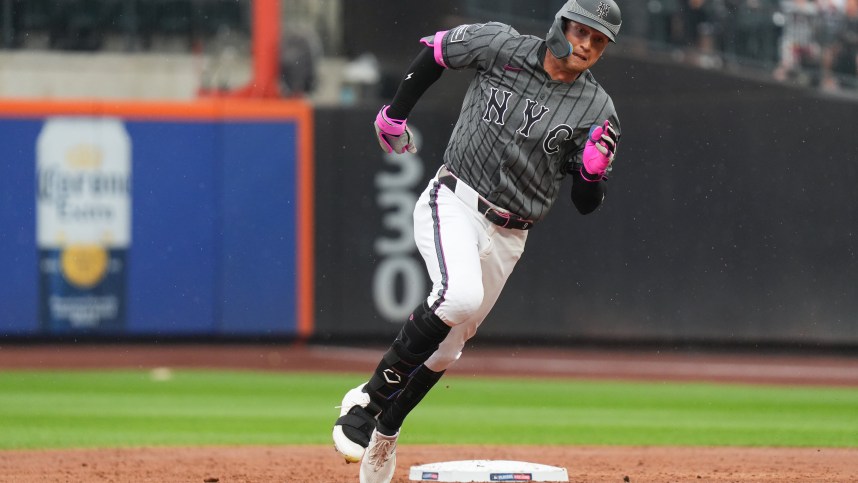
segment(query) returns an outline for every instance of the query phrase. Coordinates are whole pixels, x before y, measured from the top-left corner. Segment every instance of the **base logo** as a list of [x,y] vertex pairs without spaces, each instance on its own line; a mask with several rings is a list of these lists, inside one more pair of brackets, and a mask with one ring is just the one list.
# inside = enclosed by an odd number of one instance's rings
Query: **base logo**
[[438,481],[439,479],[439,473],[435,472],[423,472],[421,478],[421,480],[428,481]]
[[512,482],[525,481],[532,481],[532,474],[528,473],[490,473],[490,481]]

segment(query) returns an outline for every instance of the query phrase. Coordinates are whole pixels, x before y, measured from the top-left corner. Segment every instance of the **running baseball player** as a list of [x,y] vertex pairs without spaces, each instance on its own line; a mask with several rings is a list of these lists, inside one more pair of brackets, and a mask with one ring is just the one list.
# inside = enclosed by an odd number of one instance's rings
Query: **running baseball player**
[[529,230],[544,218],[558,196],[564,177],[571,176],[571,200],[581,214],[591,213],[601,205],[620,136],[620,124],[612,101],[589,70],[600,58],[609,43],[615,41],[621,25],[620,9],[614,0],[568,0],[558,12],[545,40],[520,34],[509,25],[494,22],[459,26],[421,39],[425,47],[412,62],[391,103],[380,108],[374,124],[380,147],[388,153],[417,152],[406,118],[422,95],[448,69],[474,69],[476,73],[468,90],[441,165],[417,201],[414,211],[414,237],[433,285],[425,301],[414,310],[368,380],[345,394],[332,432],[336,449],[350,462],[360,462],[361,483],[390,483],[394,473],[396,444],[403,421],[454,362],[492,308],[523,251]]

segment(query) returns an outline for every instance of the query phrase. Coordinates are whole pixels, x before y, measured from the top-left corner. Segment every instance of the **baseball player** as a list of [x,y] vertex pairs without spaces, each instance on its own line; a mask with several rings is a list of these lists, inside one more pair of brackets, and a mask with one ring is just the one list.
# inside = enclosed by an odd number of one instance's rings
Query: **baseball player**
[[568,0],[559,11],[545,39],[520,34],[510,26],[494,22],[459,26],[421,39],[424,47],[409,67],[390,105],[381,107],[374,124],[380,148],[389,153],[417,152],[406,119],[419,98],[447,69],[473,69],[476,73],[468,90],[440,167],[419,198],[414,209],[414,237],[433,285],[425,301],[413,311],[368,381],[345,393],[333,431],[334,447],[350,462],[360,462],[361,483],[390,483],[394,472],[396,443],[404,419],[460,356],[462,348],[488,314],[523,251],[529,230],[545,217],[558,196],[564,177],[571,177],[571,199],[582,215],[595,211],[603,201],[620,134],[620,125],[612,100],[589,71],[620,31],[621,13],[614,0]]

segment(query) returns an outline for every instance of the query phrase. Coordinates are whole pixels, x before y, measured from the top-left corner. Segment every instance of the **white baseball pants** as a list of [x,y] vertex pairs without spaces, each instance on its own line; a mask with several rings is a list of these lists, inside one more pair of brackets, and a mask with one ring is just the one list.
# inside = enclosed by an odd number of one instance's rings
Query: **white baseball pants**
[[430,370],[438,372],[447,369],[459,358],[465,342],[473,336],[497,300],[504,285],[523,252],[528,231],[502,228],[492,223],[482,214],[477,211],[477,193],[459,179],[455,193],[446,186],[439,184],[437,173],[418,199],[414,212],[414,234],[417,247],[423,258],[432,283],[432,289],[427,299],[428,304],[435,314],[452,328],[437,350],[425,363]]

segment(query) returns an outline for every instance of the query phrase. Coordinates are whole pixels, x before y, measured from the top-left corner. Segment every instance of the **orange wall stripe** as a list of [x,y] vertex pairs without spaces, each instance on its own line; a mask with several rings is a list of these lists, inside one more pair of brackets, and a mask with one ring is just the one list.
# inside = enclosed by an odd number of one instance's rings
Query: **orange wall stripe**
[[298,246],[296,251],[298,272],[297,295],[297,327],[299,336],[303,338],[309,338],[314,332],[315,295],[314,262],[315,258],[314,247],[315,238],[314,211],[315,178],[314,165],[314,140],[312,110],[308,110],[301,122],[302,127],[299,139],[298,186]]
[[108,116],[112,115],[135,119],[156,119],[207,120],[223,118],[255,119],[308,118],[307,112],[313,110],[308,102],[301,100],[242,99],[230,98],[207,98],[186,102],[166,101],[141,102],[137,101],[83,100],[60,100],[56,101],[34,100],[0,100],[0,114],[9,117],[31,117],[49,115],[81,115]]

